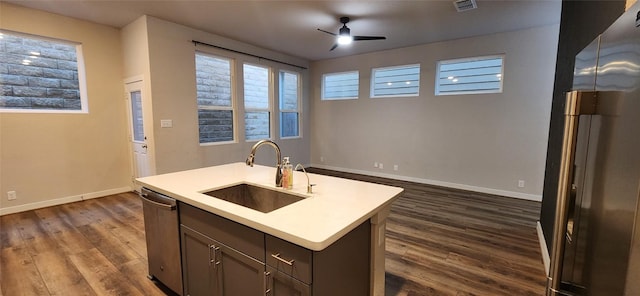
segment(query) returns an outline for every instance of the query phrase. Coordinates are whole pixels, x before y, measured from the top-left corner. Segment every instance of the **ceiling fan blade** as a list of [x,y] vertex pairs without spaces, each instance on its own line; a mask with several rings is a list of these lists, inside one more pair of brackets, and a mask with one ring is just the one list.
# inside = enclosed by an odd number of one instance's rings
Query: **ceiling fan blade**
[[337,34],[327,31],[323,30],[318,28],[317,30],[331,35],[336,36],[337,36]]
[[331,47],[330,51],[332,51],[336,48],[338,47],[338,43],[336,43]]
[[385,40],[386,38],[387,37],[379,36],[353,36],[353,40],[355,41],[370,40]]

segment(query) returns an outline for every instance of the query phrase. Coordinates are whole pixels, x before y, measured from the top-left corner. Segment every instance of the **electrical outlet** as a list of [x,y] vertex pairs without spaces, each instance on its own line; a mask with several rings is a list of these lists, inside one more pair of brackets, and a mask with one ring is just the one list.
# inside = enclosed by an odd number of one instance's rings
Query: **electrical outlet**
[[320,162],[324,162],[324,160],[325,160],[323,156],[320,157]]
[[379,169],[383,169],[384,168],[383,163],[379,163],[378,166]]
[[15,191],[9,191],[8,190],[7,195],[8,200],[15,200],[17,199],[17,195]]
[[160,119],[161,128],[169,128],[173,127],[172,122],[172,120],[170,119],[162,119],[161,121]]
[[374,167],[377,168],[379,167],[379,163],[378,162],[374,162]]
[[518,187],[520,188],[524,188],[525,186],[525,181],[523,180],[518,180]]
[[394,171],[398,171],[399,167],[397,164],[394,164],[393,169]]

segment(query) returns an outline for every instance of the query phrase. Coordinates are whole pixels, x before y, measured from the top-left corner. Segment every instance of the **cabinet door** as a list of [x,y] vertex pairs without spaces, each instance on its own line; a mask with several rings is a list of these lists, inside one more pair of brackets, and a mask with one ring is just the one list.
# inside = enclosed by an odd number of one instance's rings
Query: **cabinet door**
[[181,229],[182,261],[183,269],[183,277],[184,295],[191,296],[208,295],[214,295],[216,279],[215,274],[215,263],[214,259],[215,245],[212,239],[183,225],[182,224]]
[[268,287],[270,291],[269,296],[311,296],[311,286],[304,283],[284,273],[278,271],[274,268],[270,266],[267,266],[268,283]]
[[216,259],[217,279],[220,284],[219,291],[221,296],[236,296],[240,295],[244,296],[261,295],[265,295],[266,290],[265,267],[264,263],[242,253],[223,244],[216,243]]

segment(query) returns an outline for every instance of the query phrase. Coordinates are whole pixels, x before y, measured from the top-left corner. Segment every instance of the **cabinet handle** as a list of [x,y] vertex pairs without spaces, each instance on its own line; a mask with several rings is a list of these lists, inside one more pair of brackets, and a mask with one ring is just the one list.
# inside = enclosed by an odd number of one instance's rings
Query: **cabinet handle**
[[272,288],[272,281],[270,281],[270,277],[271,273],[269,271],[265,271],[264,273],[265,279],[265,284],[264,282],[265,287],[264,288],[265,292],[265,296],[267,296],[271,294]]
[[214,254],[215,264],[216,266],[220,264],[221,264],[221,260],[220,247],[215,247],[214,250]]
[[[214,250],[215,246],[213,245],[209,245],[209,265],[212,265],[216,260],[216,254]],[[213,252],[213,256],[212,254]]]
[[293,266],[295,260],[294,259],[288,260],[286,260],[281,257],[280,258],[280,253],[276,253],[278,254],[271,254],[271,256],[281,262],[286,264],[290,266]]

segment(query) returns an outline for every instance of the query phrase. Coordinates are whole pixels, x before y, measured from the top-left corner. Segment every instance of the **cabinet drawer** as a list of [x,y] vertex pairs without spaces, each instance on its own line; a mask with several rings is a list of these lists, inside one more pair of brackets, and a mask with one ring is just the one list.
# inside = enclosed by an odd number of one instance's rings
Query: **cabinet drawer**
[[266,266],[268,280],[267,285],[271,292],[273,296],[311,296],[312,291],[311,289],[311,285],[302,282],[290,276],[278,271],[274,268],[270,266]]
[[214,238],[219,241],[230,247],[248,255],[262,262],[265,262],[264,243],[264,233],[238,223],[219,216],[190,205],[180,202],[179,207],[180,223],[207,236]]
[[281,272],[308,284],[312,284],[312,261],[313,251],[306,249],[270,235],[266,235],[266,263]]

